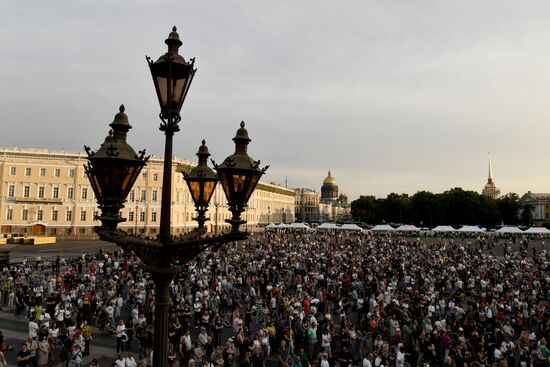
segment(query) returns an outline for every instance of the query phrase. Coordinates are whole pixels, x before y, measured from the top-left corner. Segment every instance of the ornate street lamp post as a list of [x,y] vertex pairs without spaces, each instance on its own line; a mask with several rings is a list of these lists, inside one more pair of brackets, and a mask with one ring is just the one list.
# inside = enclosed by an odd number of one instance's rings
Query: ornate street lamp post
[[252,160],[246,153],[246,147],[250,141],[243,122],[234,139],[237,146],[235,154],[229,157],[219,166],[218,171],[233,217],[229,221],[233,227],[230,233],[205,238],[204,215],[218,179],[206,164],[209,154],[204,142],[199,151],[199,165],[193,169],[186,179],[198,212],[199,228],[177,240],[172,238],[170,229],[172,178],[172,135],[179,130],[180,110],[195,73],[194,58],[188,62],[177,52],[182,43],[174,27],[167,40],[168,52],[154,62],[147,57],[160,107],[161,131],[165,132],[165,146],[161,208],[160,229],[157,240],[142,239],[117,230],[117,224],[126,220],[120,216],[120,212],[135,181],[148,158],[142,150],[138,156],[126,142],[127,131],[131,128],[122,105],[111,126],[112,130],[99,150],[94,153],[87,146],[88,162],[85,167],[101,211],[101,227],[95,228],[101,239],[115,243],[125,250],[134,252],[146,266],[146,270],[151,273],[155,286],[155,315],[153,352],[153,366],[158,367],[168,366],[168,316],[170,301],[169,288],[174,275],[182,271],[188,262],[210,247],[244,239],[248,234],[239,231],[239,225],[245,223],[240,217],[260,177],[267,168],[259,169],[259,161]]

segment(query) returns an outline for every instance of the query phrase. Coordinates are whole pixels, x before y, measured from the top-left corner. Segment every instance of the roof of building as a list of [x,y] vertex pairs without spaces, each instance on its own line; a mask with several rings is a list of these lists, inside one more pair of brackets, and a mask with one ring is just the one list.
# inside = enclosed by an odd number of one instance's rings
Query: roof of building
[[331,172],[329,170],[328,175],[324,180],[323,182],[323,186],[337,186],[337,184],[335,178],[331,176]]
[[526,199],[524,198],[528,197],[534,200],[550,200],[550,193],[533,193],[529,191],[527,193],[522,196],[521,200]]

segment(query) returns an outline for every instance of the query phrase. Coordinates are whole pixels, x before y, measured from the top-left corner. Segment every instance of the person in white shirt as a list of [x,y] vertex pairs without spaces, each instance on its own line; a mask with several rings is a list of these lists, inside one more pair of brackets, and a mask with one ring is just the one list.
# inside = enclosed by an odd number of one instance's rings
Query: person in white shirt
[[118,354],[118,357],[116,361],[115,360],[116,367],[126,367],[126,361],[123,355],[124,354]]
[[28,324],[28,335],[34,340],[36,340],[37,337],[38,327],[39,329],[38,325],[35,320],[34,315],[30,320]]
[[329,361],[328,360],[328,355],[327,353],[323,353],[321,358],[320,367],[330,367]]
[[118,296],[115,301],[116,302],[115,317],[118,318],[120,317],[124,301],[121,295],[118,295]]
[[331,353],[331,335],[329,331],[327,330],[325,330],[322,335],[321,346],[322,347],[324,352],[329,353]]
[[404,367],[405,363],[405,354],[403,346],[400,343],[396,356],[396,367]]
[[362,367],[372,367],[372,362],[371,362],[373,358],[373,354],[372,353],[368,353],[366,357],[363,359],[362,363]]
[[137,363],[134,358],[132,352],[128,352],[128,353],[125,359],[125,367],[137,367]]
[[122,319],[119,319],[118,324],[115,331],[116,335],[117,345],[117,353],[122,352],[124,352],[124,346],[125,342],[123,339],[126,335],[125,333],[126,329],[125,325]]

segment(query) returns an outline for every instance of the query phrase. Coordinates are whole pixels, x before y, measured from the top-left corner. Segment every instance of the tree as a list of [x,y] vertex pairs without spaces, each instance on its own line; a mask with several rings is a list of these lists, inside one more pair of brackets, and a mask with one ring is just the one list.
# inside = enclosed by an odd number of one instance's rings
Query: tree
[[411,215],[414,224],[421,227],[424,226],[434,227],[438,224],[437,219],[440,214],[440,207],[438,199],[435,194],[427,191],[419,191],[411,197]]
[[401,194],[391,193],[385,199],[384,212],[386,220],[391,223],[410,223],[411,218],[410,215],[410,197],[406,194]]
[[376,198],[373,196],[360,196],[359,199],[355,200],[351,203],[351,213],[355,221],[370,223],[377,223],[376,216]]
[[385,198],[376,198],[372,196],[363,196],[352,202],[352,214],[355,219],[373,224],[387,222],[392,223],[410,223],[420,226],[428,226],[432,228],[438,225],[462,225],[466,224],[481,225],[491,228],[501,223],[516,224],[520,222],[530,225],[532,221],[532,208],[522,210],[518,195],[511,193],[496,200],[473,191],[464,190],[457,187],[444,192],[436,194],[426,191],[419,191],[410,197],[406,194],[391,193]]
[[533,224],[533,213],[534,209],[532,205],[530,204],[524,204],[521,208],[521,223],[525,226],[532,226]]
[[521,208],[520,199],[518,195],[514,193],[510,193],[497,199],[498,212],[499,211],[501,223],[507,225],[515,225],[520,223],[520,210]]

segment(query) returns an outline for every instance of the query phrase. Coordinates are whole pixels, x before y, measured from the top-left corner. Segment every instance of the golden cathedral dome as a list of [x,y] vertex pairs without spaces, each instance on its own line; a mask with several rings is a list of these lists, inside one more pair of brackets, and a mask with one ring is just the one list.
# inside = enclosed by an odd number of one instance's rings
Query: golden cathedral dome
[[324,180],[323,182],[323,186],[337,186],[337,184],[335,178],[331,176],[331,172],[329,170],[328,175]]

